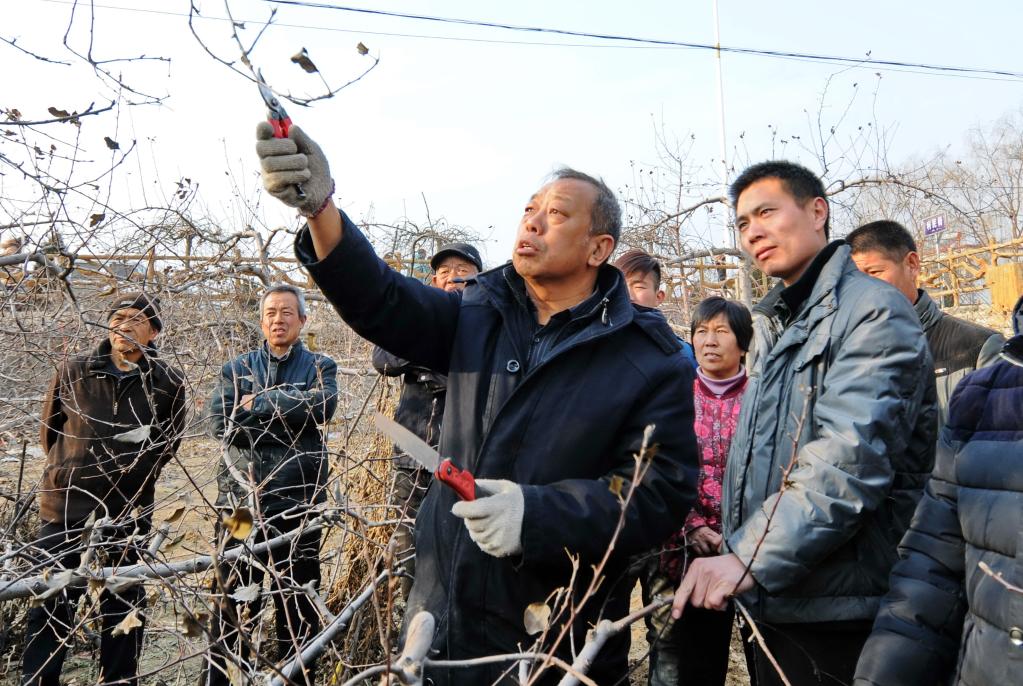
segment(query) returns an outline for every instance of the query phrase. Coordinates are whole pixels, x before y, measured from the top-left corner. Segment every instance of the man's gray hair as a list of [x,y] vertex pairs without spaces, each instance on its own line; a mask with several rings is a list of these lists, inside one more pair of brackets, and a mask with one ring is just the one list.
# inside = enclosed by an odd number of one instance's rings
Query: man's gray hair
[[302,289],[292,285],[283,283],[272,285],[264,291],[260,299],[260,317],[262,317],[263,306],[267,297],[274,293],[288,293],[292,294],[296,297],[298,304],[298,312],[299,316],[304,318],[307,316],[305,295]]
[[597,195],[592,212],[592,220],[591,233],[595,235],[608,234],[618,243],[621,229],[621,208],[614,193],[603,180],[568,167],[561,167],[553,172],[551,177],[552,181],[567,179],[582,181],[591,185],[596,189]]

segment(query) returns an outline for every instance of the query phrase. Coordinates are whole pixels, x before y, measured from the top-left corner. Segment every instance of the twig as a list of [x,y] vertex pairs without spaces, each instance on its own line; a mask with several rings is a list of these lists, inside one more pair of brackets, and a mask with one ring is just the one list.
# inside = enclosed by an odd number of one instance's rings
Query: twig
[[792,686],[779,665],[768,647],[764,638],[757,628],[756,624],[746,608],[737,598],[733,598],[732,602],[740,612],[750,628],[751,634],[761,648],[778,675],[784,686]]

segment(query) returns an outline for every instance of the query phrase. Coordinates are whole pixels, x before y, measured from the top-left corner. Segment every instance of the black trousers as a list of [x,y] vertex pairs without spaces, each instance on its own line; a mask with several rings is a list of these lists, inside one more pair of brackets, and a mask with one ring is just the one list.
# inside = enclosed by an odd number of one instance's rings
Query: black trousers
[[[872,620],[791,624],[769,624],[758,622],[757,627],[774,657],[791,684],[802,686],[835,686],[852,684],[858,659],[873,624]],[[741,629],[752,686],[780,686],[782,682],[764,652],[754,640],[750,642],[751,631],[747,625]]]
[[[671,605],[666,605],[646,618],[647,640],[650,647],[650,657],[647,686],[724,686],[726,681],[734,610],[730,604],[724,612],[688,606],[679,620],[671,620]],[[643,602],[645,606],[657,598],[673,596],[677,585],[659,572],[659,556],[653,555],[646,561],[641,578]]]
[[[26,644],[23,659],[23,685],[58,686],[59,680],[71,635],[75,628],[76,606],[85,590],[66,588],[29,611],[27,617]],[[105,589],[100,596],[99,605],[102,618],[100,648],[100,683],[137,685],[137,664],[141,653],[145,620],[141,613],[145,606],[145,594],[141,584],[113,593]],[[42,562],[47,554],[58,558],[64,569],[77,568],[80,562],[82,523],[62,524],[43,522],[35,543]],[[104,565],[132,564],[138,561],[137,549],[126,540],[134,532],[141,534],[149,533],[150,521],[141,519],[122,526],[108,526],[103,529],[104,543],[98,551]],[[138,610],[143,625],[119,636],[112,635],[114,629],[132,610]]]
[[[422,468],[394,467],[391,505],[407,519],[415,519],[432,479],[432,473]],[[406,574],[401,578],[401,587],[404,598],[408,599],[414,577],[415,565],[414,527],[406,523],[397,524],[393,535],[397,545],[397,555],[403,562]]]
[[[210,655],[200,681],[207,686],[230,686],[229,669],[236,669],[239,662],[248,665],[251,655],[251,646],[260,618],[264,594],[271,594],[275,610],[275,631],[269,645],[259,652],[274,661],[289,659],[320,630],[319,615],[312,601],[299,587],[315,580],[318,591],[321,578],[319,558],[321,532],[317,530],[301,535],[287,544],[257,556],[261,566],[244,560],[220,564],[212,586],[215,608],[211,629]],[[256,544],[301,527],[306,522],[301,516],[287,519],[277,516],[257,530],[250,544]],[[261,589],[265,575],[262,566],[272,570],[268,591],[263,589],[251,600],[238,600],[233,596],[245,587],[255,586]],[[315,662],[305,666],[304,674],[298,675],[294,683],[313,685],[315,678]],[[241,543],[233,540],[227,549],[235,547]],[[265,667],[266,663],[256,663],[251,668]]]

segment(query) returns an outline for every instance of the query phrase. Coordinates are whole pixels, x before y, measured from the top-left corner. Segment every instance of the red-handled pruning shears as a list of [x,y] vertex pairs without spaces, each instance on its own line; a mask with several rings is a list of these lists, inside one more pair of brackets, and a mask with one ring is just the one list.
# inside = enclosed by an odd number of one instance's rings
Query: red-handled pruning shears
[[437,479],[455,491],[462,500],[469,501],[491,494],[477,487],[474,477],[468,470],[461,470],[448,458],[441,460],[439,454],[424,441],[400,424],[378,412],[374,418],[378,428],[425,468],[431,471]]
[[[267,119],[273,129],[273,138],[287,138],[292,125],[292,121],[279,101],[263,78],[260,69],[256,73],[260,93],[268,109]],[[297,197],[303,200],[306,196],[300,184],[296,184]]]

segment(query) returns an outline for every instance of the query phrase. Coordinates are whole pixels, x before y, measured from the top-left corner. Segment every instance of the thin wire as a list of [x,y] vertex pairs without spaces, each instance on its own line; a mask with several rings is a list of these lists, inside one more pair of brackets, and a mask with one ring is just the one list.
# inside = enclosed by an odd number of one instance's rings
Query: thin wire
[[[855,58],[833,57],[767,50],[721,47],[722,51],[740,54],[807,63],[839,65],[873,69],[879,71],[975,80],[1019,83],[1023,73],[958,67],[941,67],[937,65],[920,65],[920,69],[895,66],[901,63]],[[364,35],[487,44],[625,50],[681,50],[704,49],[716,50],[715,46],[675,41],[658,41],[634,38],[609,36],[604,39],[632,41],[632,44],[569,43],[565,42],[508,40],[350,29],[274,21],[273,25],[288,28]],[[189,13],[101,4],[92,4],[96,8],[127,12],[166,16],[189,17]],[[324,5],[324,9],[347,10],[405,17],[406,15],[330,5]],[[317,8],[315,4],[283,0],[262,0],[267,2]],[[229,22],[229,17],[194,15],[201,20]],[[75,0],[39,0],[50,4],[73,5]],[[251,19],[238,19],[243,24],[265,25],[271,22]],[[564,34],[600,38],[600,34],[586,34],[578,32],[564,32]],[[958,69],[963,71],[934,71],[937,69]],[[553,29],[540,29],[544,32],[557,32]],[[983,74],[1005,74],[1005,76],[992,76]],[[462,23],[461,19],[451,23]],[[504,27],[495,23],[494,27]]]
[[329,4],[304,0],[262,0],[269,3],[319,9],[331,10],[432,22],[501,29],[515,31],[569,36],[647,44],[708,50],[775,57],[790,57],[811,60],[824,60],[832,62],[889,66],[961,73],[1023,78],[1023,72],[996,69],[968,67],[888,60],[877,60],[775,50],[722,46],[691,42],[666,40],[530,26],[467,19],[405,13]]

